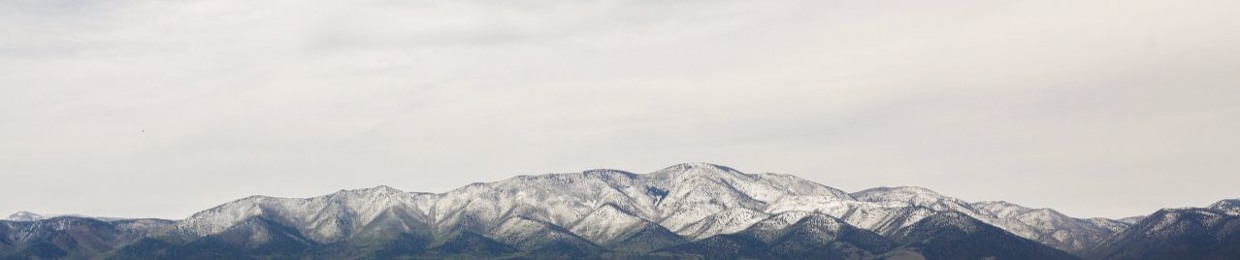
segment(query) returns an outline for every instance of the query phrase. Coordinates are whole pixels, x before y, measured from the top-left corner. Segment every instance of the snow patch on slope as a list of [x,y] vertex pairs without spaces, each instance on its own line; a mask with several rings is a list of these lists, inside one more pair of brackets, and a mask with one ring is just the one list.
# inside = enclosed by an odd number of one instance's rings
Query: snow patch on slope
[[6,218],[6,220],[13,221],[36,221],[44,219],[44,216],[32,212],[24,211],[19,211],[12,214]]
[[1224,213],[1230,215],[1240,215],[1240,199],[1229,199],[1217,202],[1209,206],[1210,209]]

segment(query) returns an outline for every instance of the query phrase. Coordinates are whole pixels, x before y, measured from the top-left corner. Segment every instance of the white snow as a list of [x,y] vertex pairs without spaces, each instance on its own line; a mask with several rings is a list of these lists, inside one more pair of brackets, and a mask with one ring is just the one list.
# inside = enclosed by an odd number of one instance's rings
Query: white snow
[[604,170],[516,177],[496,182],[471,184],[442,194],[410,193],[383,186],[368,189],[346,190],[321,197],[298,199],[255,196],[235,201],[204,211],[177,223],[178,230],[196,235],[217,234],[250,218],[260,216],[298,228],[304,235],[320,242],[337,241],[348,237],[386,212],[402,212],[420,225],[400,225],[409,228],[420,226],[433,227],[431,233],[444,234],[459,229],[510,240],[521,239],[557,226],[596,244],[605,244],[649,223],[655,223],[690,239],[704,239],[715,235],[739,232],[756,225],[774,229],[807,215],[822,214],[833,216],[855,226],[883,234],[907,226],[938,212],[953,211],[990,223],[1027,238],[1070,248],[1084,246],[1094,236],[1109,235],[1120,222],[1074,219],[1050,210],[1029,209],[1005,202],[970,203],[919,187],[885,187],[866,190],[851,194],[790,175],[772,174],[748,174],[726,167],[703,163],[687,163],[646,174],[636,174],[615,170]]
[[1217,202],[1209,206],[1210,209],[1214,210],[1230,215],[1240,215],[1240,199],[1229,199]]
[[34,213],[26,211],[19,211],[14,213],[7,217],[7,220],[12,221],[36,221],[44,219],[44,216]]

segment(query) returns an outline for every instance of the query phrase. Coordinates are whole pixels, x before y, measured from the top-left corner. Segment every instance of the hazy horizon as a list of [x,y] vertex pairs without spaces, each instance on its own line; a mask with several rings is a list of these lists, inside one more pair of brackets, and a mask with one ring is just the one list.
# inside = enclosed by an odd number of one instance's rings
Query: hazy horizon
[[251,195],[310,198],[340,190],[388,185],[406,191],[442,192],[471,183],[499,181],[515,175],[572,172],[603,168],[645,173],[684,162],[709,162],[751,173],[788,173],[849,192],[880,186],[919,186],[968,201],[1002,200],[1037,208],[1051,208],[1075,217],[1123,217],[1148,214],[1165,207],[1198,207],[1240,195],[1240,87],[1240,15],[1240,1],[1132,1],[1112,3],[1067,1],[676,1],[525,1],[521,2],[384,0],[338,3],[219,0],[154,1],[0,0],[0,137],[0,215],[18,211],[115,217],[185,218],[194,212]]

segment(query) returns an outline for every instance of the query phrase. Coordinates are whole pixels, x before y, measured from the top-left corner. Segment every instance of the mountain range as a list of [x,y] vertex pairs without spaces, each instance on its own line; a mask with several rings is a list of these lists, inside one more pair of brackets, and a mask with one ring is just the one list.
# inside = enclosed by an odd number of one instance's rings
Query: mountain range
[[1000,201],[968,202],[919,187],[879,187],[851,193],[786,174],[747,174],[725,166],[689,162],[646,174],[604,170],[516,177],[496,182],[470,184],[445,193],[404,192],[387,186],[342,191],[314,198],[247,197],[207,209],[181,220],[96,218],[83,216],[45,216],[22,211],[0,222],[0,259],[99,259],[412,258],[492,258],[787,259],[1240,259],[1240,200],[1224,200],[1204,208],[1161,209],[1149,215],[1122,219],[1074,218],[1050,209],[1035,209]]

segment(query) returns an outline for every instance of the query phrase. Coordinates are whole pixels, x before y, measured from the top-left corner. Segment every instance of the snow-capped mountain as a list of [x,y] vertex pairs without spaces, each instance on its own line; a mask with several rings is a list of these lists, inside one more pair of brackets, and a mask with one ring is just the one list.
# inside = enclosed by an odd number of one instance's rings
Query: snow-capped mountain
[[25,211],[20,211],[15,213],[14,213],[7,217],[6,220],[11,221],[37,221],[46,218],[42,215],[31,212]]
[[[471,184],[442,194],[406,192],[387,186],[342,191],[315,198],[247,197],[205,210],[179,221],[145,220],[78,220],[109,228],[46,228],[54,223],[32,217],[0,226],[0,256],[72,256],[99,255],[119,257],[201,257],[220,258],[322,256],[344,258],[379,258],[401,256],[447,257],[452,256],[494,257],[503,256],[550,257],[623,256],[731,256],[744,255],[761,258],[862,258],[944,254],[944,250],[968,244],[986,244],[976,240],[1007,241],[998,248],[1018,248],[1046,256],[1071,256],[1060,251],[1081,255],[1132,224],[1116,220],[1072,218],[1050,209],[1033,209],[1005,202],[968,202],[919,187],[882,187],[849,193],[790,175],[744,173],[728,167],[703,163],[687,163],[644,174],[605,170],[514,177],[496,182]],[[85,247],[43,243],[28,233],[61,234],[85,231],[112,242]],[[956,238],[933,240],[927,228],[952,227]],[[1235,212],[1237,202],[1215,204],[1218,212]],[[985,256],[953,250],[950,255]],[[962,225],[941,225],[949,220]]]
[[125,218],[100,217],[92,216],[86,216],[73,214],[61,215],[45,215],[31,212],[27,211],[19,211],[12,214],[3,220],[12,221],[36,221],[53,218],[60,217],[90,218],[106,221],[120,220],[124,220]]
[[1139,221],[1131,227],[1104,241],[1098,247],[1087,254],[1090,258],[1107,259],[1236,259],[1240,254],[1240,214],[1235,210],[1236,202],[1240,200],[1231,199],[1218,202],[1206,208],[1190,208],[1162,209]]
[[961,212],[945,211],[922,219],[912,225],[897,230],[889,237],[903,244],[902,250],[915,252],[927,259],[1075,259],[1076,257],[1070,254],[1025,238],[1019,237],[994,226],[990,225]]
[[1217,202],[1207,207],[1215,211],[1231,215],[1240,215],[1240,199],[1230,199]]
[[222,233],[239,224],[254,218],[260,218],[293,229],[306,238],[319,243],[333,243],[358,235],[374,235],[367,232],[426,232],[429,224],[429,207],[438,195],[423,193],[408,193],[386,186],[380,186],[371,189],[344,190],[325,196],[306,199],[281,198],[254,196],[227,203],[195,214],[178,222],[168,235],[194,238]]
[[1118,232],[1127,228],[1130,224],[1114,220],[1101,218],[1081,219],[1069,217],[1052,209],[1033,209],[1001,201],[971,203],[972,207],[982,214],[978,219],[986,221],[1025,238],[1031,239],[1059,249],[1074,253],[1078,253],[1096,247],[1098,243]]
[[53,259],[59,258],[84,259],[107,255],[114,251],[130,245],[146,237],[154,230],[171,226],[173,221],[152,219],[140,219],[105,221],[101,219],[72,216],[62,216],[30,221],[0,221],[0,258],[26,259],[30,258]]

